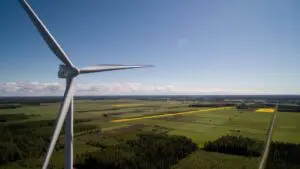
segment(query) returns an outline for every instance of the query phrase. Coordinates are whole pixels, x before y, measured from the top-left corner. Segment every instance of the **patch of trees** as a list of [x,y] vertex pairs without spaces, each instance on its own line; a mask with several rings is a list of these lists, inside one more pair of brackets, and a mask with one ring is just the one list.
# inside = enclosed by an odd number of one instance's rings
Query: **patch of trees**
[[75,124],[79,123],[83,123],[92,121],[92,119],[87,118],[85,119],[75,119],[74,122]]
[[[50,137],[53,130],[53,129],[45,127],[34,130],[25,128],[21,129],[17,129],[13,127],[9,128],[10,127],[1,126],[0,129],[0,155],[1,153],[0,161],[0,165],[19,160],[24,159],[28,157],[33,157],[43,155],[41,154],[45,152],[48,145],[50,141]],[[58,150],[64,147],[62,143],[58,143],[55,148],[55,150]]]
[[22,107],[22,105],[20,104],[0,104],[0,109],[14,109]]
[[279,105],[278,107],[278,111],[283,112],[300,112],[300,106],[296,105]]
[[0,104],[14,104],[31,105],[39,105],[41,103],[56,103],[61,101],[63,99],[60,97],[3,97],[1,98],[0,96]]
[[101,115],[106,118],[108,117],[111,117],[121,115],[125,113],[119,112],[113,112],[111,113],[105,113]]
[[25,114],[0,114],[0,122],[7,122],[11,121],[22,120],[29,119],[29,116]]
[[272,142],[270,149],[270,150],[267,163],[267,169],[299,169],[300,167],[300,162],[299,158],[300,150],[300,144],[287,143],[277,142]]
[[[28,121],[17,123],[8,124],[4,124],[0,125],[0,165],[6,164],[11,162],[24,159],[30,157],[39,157],[47,151],[54,128],[55,120],[40,120],[38,121]],[[89,130],[96,129],[96,126],[91,124],[87,124],[81,123],[87,120],[75,120],[76,125],[74,125],[74,132],[80,132]],[[56,145],[55,150],[57,151],[64,148],[63,139],[60,139]],[[64,133],[63,129],[60,133]]]
[[175,164],[181,159],[185,157],[197,149],[197,145],[187,138],[183,136],[173,136],[158,134],[139,134],[135,140],[129,140],[119,145],[107,147],[103,147],[100,143],[99,145],[102,149],[96,152],[84,154],[76,157],[76,169],[99,169],[97,168],[106,169],[166,169],[171,167],[171,165]]
[[235,106],[235,104],[231,103],[205,103],[201,104],[202,103],[198,104],[192,104],[188,106],[191,107],[228,107]]
[[263,108],[275,108],[276,106],[276,104],[274,103],[266,103],[262,105],[265,107]]
[[236,104],[235,108],[236,106],[236,109],[248,109],[248,106],[244,103],[239,103],[241,104]]
[[[124,110],[123,112],[115,112],[105,113],[101,116],[106,117],[111,117],[120,115],[124,114]],[[130,113],[141,113],[145,111],[142,110],[132,110],[134,111],[130,111]],[[169,112],[165,112],[163,113],[167,113]]]
[[275,108],[276,106],[275,104],[271,103],[251,103],[245,104],[247,103],[240,103],[235,105],[236,109],[250,109],[265,108]]
[[107,146],[97,141],[93,140],[90,140],[86,142],[86,144],[94,147],[102,148],[103,149],[107,147]]
[[93,130],[97,128],[95,125],[89,124],[78,124],[74,125],[74,132],[81,132]]
[[261,155],[261,151],[263,150],[264,146],[264,142],[262,141],[257,140],[241,136],[233,136],[227,135],[229,136],[223,136],[219,138],[214,141],[210,141],[204,144],[204,150],[209,151],[218,152],[228,154],[240,155],[245,156],[250,156],[257,157]]
[[99,111],[109,111],[120,110],[120,108],[107,108],[105,109],[96,109],[82,110],[78,110],[75,112],[82,113],[90,112]]
[[[51,127],[53,128],[56,122],[55,120],[37,120],[33,121],[25,121],[12,124],[6,125],[4,126],[7,128],[11,131],[20,130],[28,129],[32,130],[39,129],[43,127]],[[92,121],[89,119],[75,119],[74,122],[76,124]],[[79,126],[83,125],[83,124],[81,124],[77,126]],[[85,123],[84,126],[88,125],[86,124]],[[75,125],[74,126],[75,128]]]
[[[241,136],[223,136],[213,141],[207,142],[204,146],[203,150],[222,153],[238,155],[246,156],[251,157],[257,157],[261,156],[261,154],[264,148],[264,142],[254,139]],[[287,143],[277,142],[271,142],[269,154],[267,162],[266,169],[300,169],[300,162],[299,158],[300,150],[300,144]]]
[[275,108],[276,106],[276,104],[272,103],[252,103],[247,105],[249,106],[248,107],[253,109],[262,108]]

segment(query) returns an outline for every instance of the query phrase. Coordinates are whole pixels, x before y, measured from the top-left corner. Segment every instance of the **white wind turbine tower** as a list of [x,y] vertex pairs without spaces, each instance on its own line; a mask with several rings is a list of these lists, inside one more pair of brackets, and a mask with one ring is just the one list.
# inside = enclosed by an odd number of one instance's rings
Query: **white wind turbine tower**
[[137,68],[150,67],[150,65],[103,65],[99,65],[83,68],[78,68],[73,65],[63,50],[56,41],[33,10],[26,0],[19,0],[22,6],[47,44],[52,51],[63,63],[59,68],[58,77],[66,79],[66,87],[61,105],[58,113],[57,120],[55,128],[49,148],[43,165],[43,169],[46,169],[48,165],[56,143],[58,139],[61,129],[66,118],[65,131],[65,147],[64,168],[69,169],[73,168],[73,97],[74,79],[77,75],[82,74],[98,72],[109,71],[124,69],[130,69]]

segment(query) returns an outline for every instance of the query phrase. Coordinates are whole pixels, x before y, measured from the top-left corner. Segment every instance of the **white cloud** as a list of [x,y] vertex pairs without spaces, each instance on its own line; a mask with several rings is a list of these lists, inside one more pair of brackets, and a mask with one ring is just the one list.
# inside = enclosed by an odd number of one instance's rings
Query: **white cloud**
[[[168,85],[153,85],[137,83],[122,83],[114,82],[116,83],[92,84],[76,84],[75,91],[76,89],[76,95],[124,95],[147,94],[190,94],[195,95],[226,94],[277,94],[279,93],[259,89],[255,90],[237,89],[208,88],[184,88],[176,86]],[[25,82],[5,82],[0,84],[0,96],[31,96],[54,95],[62,95],[64,91],[65,85],[57,83]]]
[[0,95],[47,95],[48,93],[52,95],[59,94],[64,90],[63,86],[58,83],[49,83],[31,82],[3,82],[5,83],[0,83]]
[[127,94],[142,94],[140,93],[149,94],[161,92],[171,92],[171,86],[167,85],[164,86],[160,85],[146,85],[138,83],[112,83],[108,84],[87,84],[89,85],[80,84],[76,85],[76,89],[78,94]]

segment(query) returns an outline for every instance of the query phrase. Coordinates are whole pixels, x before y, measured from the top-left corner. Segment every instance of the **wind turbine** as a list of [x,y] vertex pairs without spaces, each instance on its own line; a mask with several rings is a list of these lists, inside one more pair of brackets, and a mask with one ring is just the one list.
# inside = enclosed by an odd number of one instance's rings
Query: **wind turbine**
[[43,165],[43,169],[46,169],[48,165],[56,143],[58,139],[60,133],[64,122],[66,119],[65,130],[65,145],[64,168],[69,169],[73,168],[73,93],[74,83],[75,77],[81,74],[116,70],[148,67],[152,67],[149,65],[100,65],[92,66],[84,68],[78,68],[73,65],[66,54],[50,33],[26,0],[18,0],[43,38],[49,47],[52,51],[63,63],[63,64],[59,66],[58,77],[66,79],[66,87],[61,105],[58,113],[57,120],[55,128],[49,148],[45,159]]

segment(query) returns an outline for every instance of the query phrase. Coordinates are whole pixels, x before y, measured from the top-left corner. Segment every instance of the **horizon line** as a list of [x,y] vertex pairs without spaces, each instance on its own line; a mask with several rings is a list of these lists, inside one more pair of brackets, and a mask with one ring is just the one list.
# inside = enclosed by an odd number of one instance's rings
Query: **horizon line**
[[[300,96],[300,94],[208,94],[204,95],[200,94],[141,94],[131,95],[127,94],[121,95],[115,95],[114,94],[110,95],[74,95],[74,97],[120,97],[137,96]],[[23,96],[19,95],[21,96],[0,96],[0,98],[7,97],[63,97],[63,95],[33,95]]]

